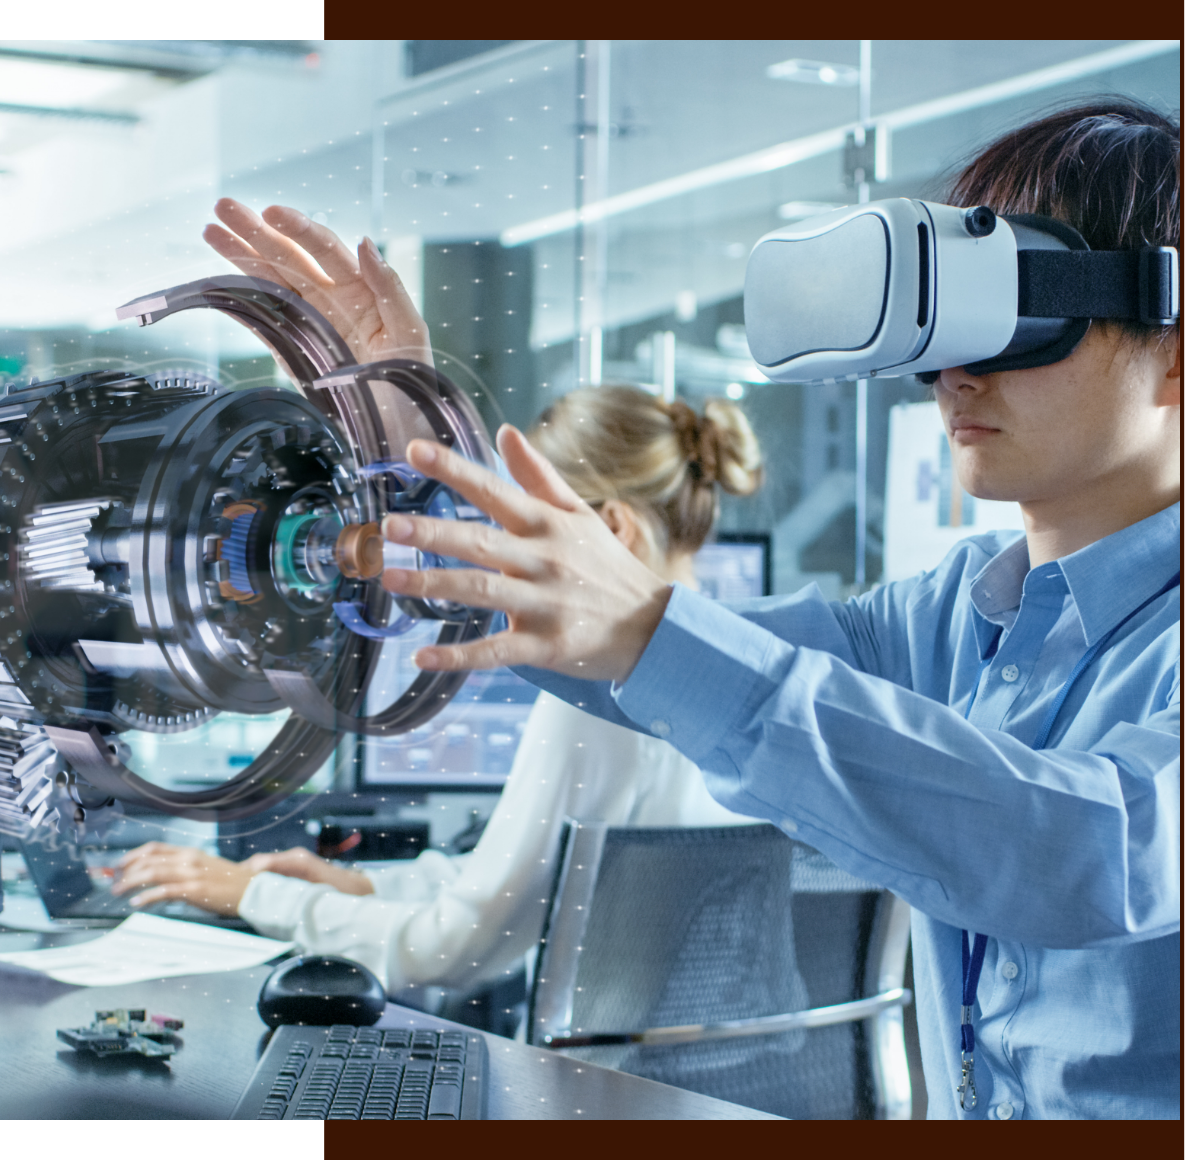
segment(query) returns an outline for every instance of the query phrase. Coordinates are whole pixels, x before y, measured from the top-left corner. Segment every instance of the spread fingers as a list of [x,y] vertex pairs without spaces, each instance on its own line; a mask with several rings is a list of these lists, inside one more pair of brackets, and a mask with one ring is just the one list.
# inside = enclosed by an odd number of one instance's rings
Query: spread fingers
[[475,568],[445,568],[411,569],[389,568],[384,571],[382,578],[383,587],[390,593],[422,599],[451,601],[471,607],[510,612],[514,612],[523,600],[531,601],[531,587],[528,583],[498,573]]
[[331,278],[302,247],[274,228],[248,207],[230,198],[222,198],[215,204],[215,212],[221,222],[246,243],[264,260],[280,273],[292,288],[306,297],[309,290],[325,290],[332,284]]
[[497,476],[492,472],[437,443],[422,439],[414,439],[407,446],[407,458],[413,467],[451,487],[478,508],[491,516],[504,527],[517,534],[524,534],[538,529],[547,510],[540,502]]
[[272,263],[261,257],[254,249],[235,234],[216,224],[209,224],[203,232],[203,238],[217,253],[237,267],[240,271],[248,276],[274,282],[292,290],[292,287]]
[[381,531],[386,540],[440,556],[463,560],[480,568],[493,570],[515,576],[535,575],[538,571],[536,558],[522,540],[488,524],[474,521],[459,521],[407,516],[398,513],[385,516]]
[[312,256],[329,277],[339,284],[357,279],[359,275],[358,260],[330,228],[317,223],[296,209],[283,206],[271,206],[264,210],[262,221],[265,226]]

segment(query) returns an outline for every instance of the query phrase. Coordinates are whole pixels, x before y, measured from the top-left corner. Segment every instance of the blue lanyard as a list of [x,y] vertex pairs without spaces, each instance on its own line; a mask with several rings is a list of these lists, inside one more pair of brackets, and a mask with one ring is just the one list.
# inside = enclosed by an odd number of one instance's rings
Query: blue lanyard
[[[972,1014],[987,944],[987,935],[976,934],[972,945],[968,930],[963,930],[961,947],[962,981],[960,1029],[961,1072],[958,1090],[960,1107],[967,1111],[975,1107],[977,1098],[974,1082],[974,1058],[975,1040]],[[1150,604],[1181,584],[1179,571],[1169,582],[1130,613],[1086,651],[1071,672],[1042,723],[1032,744],[1034,751],[1045,747],[1056,719],[1074,684],[1120,628]],[[968,719],[984,675],[996,654],[1001,634],[998,628],[982,660],[964,717]]]

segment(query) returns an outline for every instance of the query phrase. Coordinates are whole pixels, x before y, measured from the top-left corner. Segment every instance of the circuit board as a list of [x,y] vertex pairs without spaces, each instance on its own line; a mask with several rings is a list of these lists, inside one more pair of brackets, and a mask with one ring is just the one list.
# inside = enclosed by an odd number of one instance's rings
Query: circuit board
[[59,1039],[80,1051],[86,1050],[101,1056],[134,1053],[148,1057],[166,1059],[176,1052],[180,1045],[176,1040],[176,1032],[184,1027],[183,1021],[171,1016],[156,1014],[147,1017],[145,1009],[117,1009],[106,1011],[96,1011],[94,1023],[84,1028],[58,1029],[56,1033]]

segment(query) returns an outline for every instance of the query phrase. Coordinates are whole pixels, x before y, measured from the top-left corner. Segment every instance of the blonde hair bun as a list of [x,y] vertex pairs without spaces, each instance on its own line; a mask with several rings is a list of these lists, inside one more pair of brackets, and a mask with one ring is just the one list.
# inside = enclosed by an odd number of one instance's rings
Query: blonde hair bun
[[709,534],[718,510],[717,486],[733,495],[751,495],[762,483],[761,455],[756,436],[740,408],[725,399],[709,399],[701,416],[681,399],[669,404],[632,385],[609,385],[572,391],[546,410],[527,436],[535,447],[547,457],[582,499],[596,508],[610,500],[623,500],[648,518],[665,550],[697,551]]
[[746,496],[756,491],[763,481],[763,468],[759,444],[748,420],[739,407],[726,399],[712,398],[705,403],[703,416],[698,416],[690,406],[679,399],[667,406],[684,454],[699,482],[705,485],[718,484],[730,494]]

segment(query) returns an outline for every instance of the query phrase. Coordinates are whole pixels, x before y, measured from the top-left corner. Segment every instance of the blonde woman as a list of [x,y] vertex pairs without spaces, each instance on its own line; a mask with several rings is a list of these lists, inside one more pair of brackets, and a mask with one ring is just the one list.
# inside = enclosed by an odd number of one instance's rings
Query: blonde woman
[[[259,855],[237,864],[193,850],[150,843],[127,857],[117,891],[138,890],[136,905],[179,897],[221,913],[238,913],[264,934],[297,942],[304,950],[345,955],[372,968],[392,995],[413,986],[436,985],[465,990],[510,974],[540,938],[565,816],[620,825],[723,825],[749,821],[712,801],[696,766],[660,739],[600,720],[542,692],[529,717],[508,782],[474,851],[457,857],[430,850],[404,865],[362,873],[329,863],[302,849]],[[681,400],[668,404],[632,386],[609,386],[570,393],[543,415],[529,437],[630,552],[665,580],[695,587],[692,557],[708,537],[718,512],[720,490],[744,496],[754,491],[762,479],[758,443],[740,409],[725,400],[711,400],[699,415]]]

